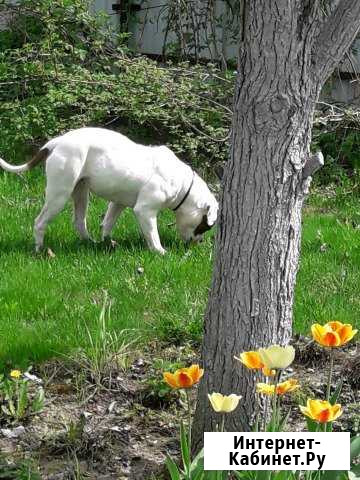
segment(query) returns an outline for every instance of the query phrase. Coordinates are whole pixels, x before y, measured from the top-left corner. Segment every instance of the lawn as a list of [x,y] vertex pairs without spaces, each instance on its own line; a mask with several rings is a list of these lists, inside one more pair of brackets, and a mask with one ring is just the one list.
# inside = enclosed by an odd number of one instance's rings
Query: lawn
[[[92,246],[81,244],[74,231],[71,221],[71,205],[51,224],[46,237],[46,245],[51,248],[56,257],[33,255],[32,225],[43,201],[44,181],[42,170],[37,170],[22,177],[1,173],[0,178],[0,353],[0,368],[5,365],[23,367],[31,363],[87,346],[89,332],[95,331],[100,310],[106,291],[112,302],[110,328],[119,331],[125,329],[128,335],[147,340],[162,339],[178,344],[187,340],[199,341],[201,337],[203,311],[206,303],[211,274],[212,254],[212,239],[210,234],[204,243],[187,250],[178,239],[174,227],[168,225],[174,220],[171,213],[161,214],[159,231],[168,254],[164,257],[153,254],[146,249],[131,211],[124,212],[113,233],[120,246],[111,253],[98,245]],[[307,332],[310,324],[336,318],[360,326],[360,300],[357,292],[360,275],[360,231],[356,228],[360,221],[358,210],[359,197],[350,194],[335,197],[313,194],[305,211],[302,256],[296,292],[295,327],[296,332]],[[105,203],[97,198],[92,198],[89,214],[89,228],[95,238],[99,239],[99,228],[101,217],[105,210]]]

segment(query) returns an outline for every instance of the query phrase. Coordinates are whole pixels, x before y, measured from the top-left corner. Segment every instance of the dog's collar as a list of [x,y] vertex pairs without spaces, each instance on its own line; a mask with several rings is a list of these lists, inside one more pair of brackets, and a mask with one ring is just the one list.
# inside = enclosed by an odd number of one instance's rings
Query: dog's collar
[[192,171],[193,174],[191,182],[189,187],[183,198],[179,204],[174,208],[173,207],[173,211],[175,211],[180,208],[180,207],[185,201],[190,193],[191,190],[193,185],[195,176],[195,173],[196,172]]

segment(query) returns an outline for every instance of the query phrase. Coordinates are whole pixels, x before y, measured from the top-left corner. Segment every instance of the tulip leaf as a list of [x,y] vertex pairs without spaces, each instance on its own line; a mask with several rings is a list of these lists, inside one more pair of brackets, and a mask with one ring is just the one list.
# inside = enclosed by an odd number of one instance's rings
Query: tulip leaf
[[343,380],[342,378],[336,387],[335,390],[331,396],[329,402],[330,400],[331,405],[332,405],[336,404],[341,392],[343,384]]
[[349,479],[352,480],[356,480],[360,479],[360,464],[357,465],[352,467],[351,471],[349,473]]
[[257,471],[256,478],[256,480],[270,480],[271,476],[271,471]]
[[281,420],[280,418],[279,426],[279,430],[281,431],[283,430],[285,425],[286,425],[290,415],[291,411],[291,409],[289,409],[288,413],[286,415],[285,414]]
[[349,471],[348,474],[348,480],[359,480],[360,478],[360,470],[357,475],[356,472],[352,471]]
[[180,437],[181,451],[184,468],[185,472],[188,473],[190,468],[190,447],[188,444],[187,434],[183,422],[181,422],[180,427]]
[[171,480],[181,480],[181,476],[178,468],[174,461],[170,458],[172,457],[167,457],[166,462],[165,462],[171,477]]
[[200,466],[198,466],[198,468],[194,470],[191,474],[191,480],[203,480],[205,477],[205,473],[202,467]]
[[318,423],[311,419],[312,418],[306,417],[307,427],[309,432],[317,432],[319,427]]
[[344,471],[324,471],[323,473],[322,480],[346,480],[346,472]]
[[279,471],[273,478],[273,480],[289,480],[290,477],[291,479],[292,473],[288,471],[287,471]]
[[208,471],[206,474],[206,480],[217,480],[217,478],[218,472],[216,471]]
[[233,471],[232,473],[234,477],[238,480],[241,480],[246,479],[250,480],[254,478],[251,471]]
[[190,473],[192,473],[196,471],[200,468],[203,472],[204,453],[204,451],[202,448],[201,450],[195,457],[191,463],[190,468]]
[[350,450],[350,458],[352,462],[356,457],[360,455],[360,435],[356,436],[351,439]]

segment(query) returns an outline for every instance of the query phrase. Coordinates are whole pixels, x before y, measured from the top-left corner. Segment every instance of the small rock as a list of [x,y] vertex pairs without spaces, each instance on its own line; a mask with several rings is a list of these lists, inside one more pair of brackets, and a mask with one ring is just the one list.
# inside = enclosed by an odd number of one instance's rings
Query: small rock
[[0,429],[1,434],[7,438],[17,438],[24,434],[25,433],[25,429],[23,426],[19,426],[13,429],[9,429],[3,428],[5,429]]
[[112,431],[119,433],[121,433],[122,429],[118,426],[116,426],[108,428]]
[[42,384],[43,382],[44,381],[35,375],[28,373],[30,372],[26,372],[23,374],[24,378],[25,378],[33,382],[38,384]]
[[111,413],[112,413],[112,410],[113,412],[115,406],[117,402],[116,401],[112,401],[109,406],[108,408],[108,412]]
[[320,247],[320,252],[324,252],[328,249],[328,245],[325,243],[323,243]]
[[50,258],[55,258],[56,256],[54,252],[49,248],[47,248],[47,256]]
[[144,268],[142,267],[137,267],[136,272],[138,273],[136,274],[142,275],[144,272]]

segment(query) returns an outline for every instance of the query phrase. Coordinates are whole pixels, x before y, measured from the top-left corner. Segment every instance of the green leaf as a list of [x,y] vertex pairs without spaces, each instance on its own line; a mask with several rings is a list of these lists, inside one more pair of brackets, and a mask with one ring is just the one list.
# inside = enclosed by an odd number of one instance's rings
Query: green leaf
[[171,457],[167,457],[166,461],[165,462],[171,477],[171,480],[181,480],[181,475],[177,466],[173,460],[172,461]]
[[41,411],[43,409],[44,403],[44,389],[41,387],[39,387],[38,391],[31,405],[31,408],[32,412],[36,413]]
[[208,480],[223,480],[223,478],[226,479],[228,475],[228,472],[226,471],[208,471],[207,473],[206,471],[205,479]]
[[358,456],[360,455],[360,435],[353,437],[350,442],[350,456],[351,462]]
[[349,480],[356,480],[360,479],[360,464],[357,465],[351,468],[352,469],[348,472],[349,476]]
[[288,412],[281,420],[280,418],[279,426],[279,430],[281,431],[283,430],[285,425],[286,425],[290,415],[291,411],[291,409],[290,408]]
[[311,419],[312,418],[306,417],[307,427],[309,432],[317,432],[319,427],[318,423]]
[[27,381],[21,381],[19,388],[18,396],[17,401],[17,413],[16,411],[17,418],[23,418],[25,415],[28,404],[28,390]]
[[181,453],[185,472],[188,473],[190,469],[190,449],[188,444],[187,433],[185,428],[183,422],[181,422],[180,427],[180,435]]
[[190,473],[197,470],[199,468],[201,468],[203,471],[204,459],[204,451],[202,448],[195,457],[191,463],[190,468]]
[[256,476],[256,480],[270,480],[271,478],[271,471],[257,471]]
[[343,380],[342,378],[335,389],[334,393],[332,394],[330,398],[330,402],[332,405],[336,404],[341,392],[343,384]]
[[323,475],[321,480],[346,480],[346,472],[344,471],[325,471],[324,470]]
[[198,472],[196,469],[191,475],[191,479],[194,480],[203,480],[204,478],[205,473],[203,469],[201,468],[199,468]]
[[293,472],[289,471],[279,471],[274,475],[272,476],[272,480],[289,480],[293,478]]

